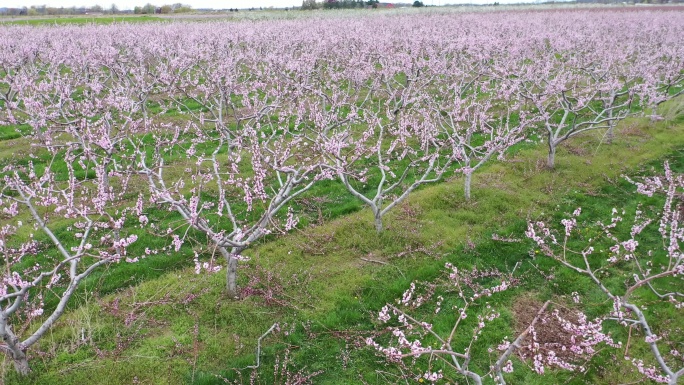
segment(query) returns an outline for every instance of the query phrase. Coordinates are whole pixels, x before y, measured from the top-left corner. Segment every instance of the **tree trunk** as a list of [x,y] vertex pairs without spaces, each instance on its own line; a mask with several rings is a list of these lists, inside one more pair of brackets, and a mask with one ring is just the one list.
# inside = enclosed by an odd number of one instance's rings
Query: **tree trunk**
[[242,251],[235,248],[233,248],[229,254],[225,247],[218,247],[219,251],[226,261],[227,265],[226,272],[226,290],[229,297],[234,299],[238,299],[237,280],[237,266],[238,260],[236,256]]
[[23,376],[29,375],[30,369],[26,355],[23,351],[18,351],[20,352],[14,353],[13,361],[16,372],[20,375]]
[[555,168],[555,163],[556,145],[550,144],[549,145],[549,150],[547,162],[547,166],[550,170]]
[[469,201],[471,197],[471,190],[472,172],[466,172],[465,175],[464,189],[465,199],[467,201]]
[[[613,129],[614,125],[614,121],[612,120],[613,116],[613,109],[609,109],[609,118],[612,119],[608,121],[609,126],[607,134],[607,141],[608,145],[613,143],[614,135],[614,131]],[[614,101],[615,96],[613,94],[612,100]]]
[[226,271],[226,287],[227,293],[230,298],[236,299],[238,298],[237,281],[237,265],[238,261],[235,256],[231,255],[228,260],[228,265]]
[[609,123],[609,127],[606,136],[606,140],[607,144],[611,144],[613,143],[614,135],[614,125],[612,121],[610,122]]
[[378,212],[374,213],[375,219],[375,228],[377,233],[381,233],[383,229],[383,227],[382,218],[378,210]]
[[17,373],[22,376],[29,375],[30,369],[26,355],[24,350],[21,349],[19,338],[12,332],[10,327],[7,323],[7,316],[3,313],[3,318],[0,322],[4,331],[2,334],[2,339],[5,344],[5,350],[12,359]]

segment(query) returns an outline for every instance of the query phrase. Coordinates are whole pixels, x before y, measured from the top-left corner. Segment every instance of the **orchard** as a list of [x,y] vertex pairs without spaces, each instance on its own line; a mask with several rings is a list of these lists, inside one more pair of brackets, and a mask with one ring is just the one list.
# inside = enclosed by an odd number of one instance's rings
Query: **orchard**
[[[289,19],[66,26],[0,25],[0,261],[0,348],[16,373],[1,372],[10,383],[53,383],[56,373],[76,373],[65,384],[110,372],[117,383],[477,383],[608,383],[637,381],[676,384],[684,376],[682,252],[684,205],[684,122],[684,11],[677,6],[660,9],[625,7],[456,12],[449,8],[397,11],[322,11]],[[529,301],[526,316],[516,311],[523,296]],[[68,336],[80,313],[90,315]]]

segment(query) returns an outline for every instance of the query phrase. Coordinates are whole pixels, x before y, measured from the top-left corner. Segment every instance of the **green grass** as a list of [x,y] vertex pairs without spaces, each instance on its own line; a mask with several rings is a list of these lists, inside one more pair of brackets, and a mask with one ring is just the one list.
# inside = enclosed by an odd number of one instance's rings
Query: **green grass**
[[11,126],[0,126],[0,141],[10,140],[15,139],[22,137],[22,129],[21,127]]
[[77,25],[94,24],[136,23],[145,22],[157,22],[164,21],[164,19],[159,17],[144,15],[116,16],[86,16],[68,16],[60,17],[38,18],[26,18],[19,20],[5,21],[0,18],[0,26],[5,24],[10,25],[31,25],[35,26],[48,25],[58,25],[73,24]]

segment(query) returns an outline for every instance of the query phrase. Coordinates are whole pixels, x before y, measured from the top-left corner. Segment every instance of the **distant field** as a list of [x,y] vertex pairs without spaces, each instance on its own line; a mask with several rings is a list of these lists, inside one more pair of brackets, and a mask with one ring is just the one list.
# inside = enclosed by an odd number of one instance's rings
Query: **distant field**
[[31,17],[18,18],[0,17],[0,23],[22,25],[58,25],[75,24],[79,25],[90,24],[103,24],[126,23],[134,23],[158,21],[163,21],[164,19],[158,17],[143,15],[132,15],[130,16],[68,16],[45,18],[29,18]]

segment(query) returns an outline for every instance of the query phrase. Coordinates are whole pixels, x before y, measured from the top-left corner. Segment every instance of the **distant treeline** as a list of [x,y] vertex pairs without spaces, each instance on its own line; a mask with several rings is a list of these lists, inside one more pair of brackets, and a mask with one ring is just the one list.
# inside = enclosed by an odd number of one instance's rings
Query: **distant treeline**
[[364,8],[369,7],[373,8],[377,8],[380,0],[370,0],[366,1],[360,0],[325,0],[318,2],[315,0],[303,0],[301,8],[303,10],[309,10],[322,8],[325,9],[343,9]]
[[143,6],[137,6],[132,10],[120,10],[114,3],[108,9],[98,5],[87,7],[59,7],[36,6],[17,8],[0,8],[0,15],[9,16],[34,16],[57,15],[78,15],[101,14],[164,14],[188,12],[192,10],[191,6],[178,3],[170,5],[156,6],[148,3]]
[[188,5],[184,5],[180,3],[176,3],[171,5],[164,5],[160,7],[148,3],[142,7],[138,6],[134,7],[133,13],[138,14],[163,14],[180,13],[189,12],[193,9]]

